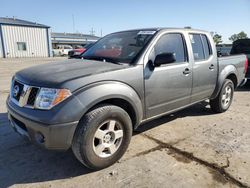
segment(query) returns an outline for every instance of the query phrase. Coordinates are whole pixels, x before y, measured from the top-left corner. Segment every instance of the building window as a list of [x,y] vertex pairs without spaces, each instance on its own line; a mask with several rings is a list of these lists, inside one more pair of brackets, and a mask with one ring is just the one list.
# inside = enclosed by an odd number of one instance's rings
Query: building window
[[26,51],[27,50],[26,46],[26,43],[24,42],[17,42],[18,51]]

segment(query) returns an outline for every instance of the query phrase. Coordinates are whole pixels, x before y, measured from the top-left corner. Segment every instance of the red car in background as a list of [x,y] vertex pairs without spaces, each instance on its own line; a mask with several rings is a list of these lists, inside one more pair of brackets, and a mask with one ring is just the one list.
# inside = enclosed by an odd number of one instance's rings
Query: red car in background
[[68,57],[71,58],[81,58],[81,56],[87,49],[91,47],[94,43],[88,43],[90,44],[86,44],[85,46],[78,46],[74,49],[68,52]]

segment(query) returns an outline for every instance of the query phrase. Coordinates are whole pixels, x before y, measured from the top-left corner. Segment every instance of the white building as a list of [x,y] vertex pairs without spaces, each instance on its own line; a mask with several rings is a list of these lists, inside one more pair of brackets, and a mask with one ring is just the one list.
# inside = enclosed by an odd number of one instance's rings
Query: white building
[[51,33],[51,39],[53,48],[56,48],[57,45],[70,45],[74,47],[74,46],[79,45],[84,45],[95,42],[100,39],[100,37],[78,33]]
[[0,18],[0,58],[8,58],[31,57],[48,57],[52,56],[52,52],[51,39],[49,29],[51,27],[44,25],[40,24],[23,20],[12,18]]

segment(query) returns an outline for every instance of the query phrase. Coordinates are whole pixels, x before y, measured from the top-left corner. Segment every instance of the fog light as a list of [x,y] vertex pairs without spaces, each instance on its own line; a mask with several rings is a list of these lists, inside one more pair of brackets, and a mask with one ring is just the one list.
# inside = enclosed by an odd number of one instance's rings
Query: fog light
[[38,132],[35,134],[35,139],[37,143],[42,144],[45,142],[45,138],[43,134]]

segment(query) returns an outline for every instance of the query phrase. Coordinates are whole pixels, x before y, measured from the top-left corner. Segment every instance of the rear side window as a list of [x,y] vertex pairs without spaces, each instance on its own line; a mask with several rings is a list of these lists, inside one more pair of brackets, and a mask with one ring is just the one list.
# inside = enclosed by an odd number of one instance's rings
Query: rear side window
[[194,58],[195,61],[202,61],[208,59],[212,54],[211,44],[210,43],[206,35],[200,34],[189,34],[192,46]]
[[185,46],[182,34],[174,33],[169,33],[171,34],[166,34],[161,37],[158,41],[155,47],[155,53],[156,55],[164,53],[172,53],[175,55],[176,61],[175,63],[185,62],[187,61],[186,52],[186,46]]
[[195,61],[201,61],[205,59],[205,56],[203,48],[202,40],[200,35],[198,34],[190,34],[190,38],[192,46],[194,58]]
[[211,45],[206,35],[201,35],[202,40],[204,48],[205,59],[207,59],[211,56],[209,55],[212,55]]

